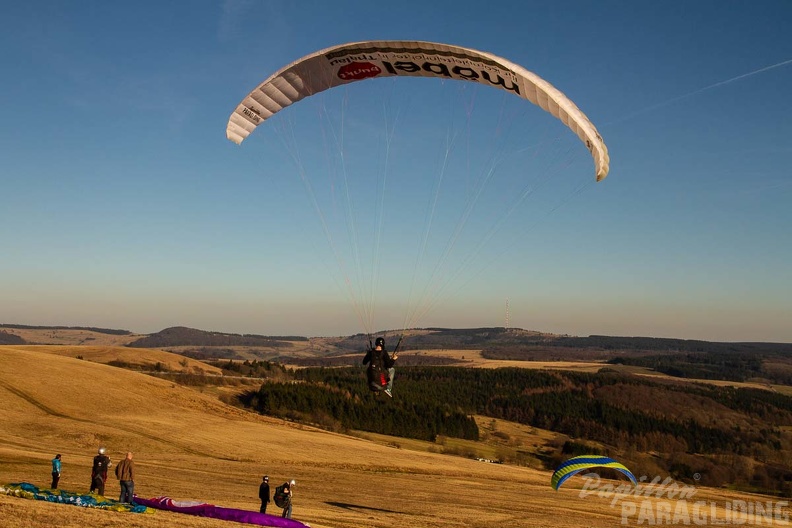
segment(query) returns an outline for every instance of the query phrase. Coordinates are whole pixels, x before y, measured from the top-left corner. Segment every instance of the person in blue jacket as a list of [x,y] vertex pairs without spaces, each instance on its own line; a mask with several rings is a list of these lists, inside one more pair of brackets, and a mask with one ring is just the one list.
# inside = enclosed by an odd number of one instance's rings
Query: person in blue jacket
[[61,473],[61,454],[57,454],[53,460],[52,458],[52,476],[51,489],[57,489]]

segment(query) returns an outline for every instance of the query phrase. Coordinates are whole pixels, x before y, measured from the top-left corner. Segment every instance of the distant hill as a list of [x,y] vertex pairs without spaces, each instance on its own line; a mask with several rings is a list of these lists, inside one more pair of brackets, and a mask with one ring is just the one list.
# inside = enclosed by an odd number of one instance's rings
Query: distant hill
[[0,344],[25,344],[25,340],[18,336],[4,331],[0,330]]
[[554,334],[516,328],[488,327],[465,329],[439,328],[432,327],[428,328],[412,329],[402,331],[388,331],[378,332],[369,336],[365,334],[356,334],[352,336],[338,338],[332,343],[341,350],[352,351],[359,351],[365,349],[369,344],[369,340],[381,336],[385,338],[387,349],[392,350],[402,337],[401,350],[420,349],[424,350],[461,349],[479,350],[488,347],[504,345],[537,344],[561,337]]
[[[792,343],[748,342],[718,342],[665,338],[592,335],[586,337],[555,334],[517,328],[491,327],[469,328],[451,328],[433,327],[403,330],[378,331],[370,335],[364,334],[337,337],[273,336],[208,331],[181,326],[171,327],[152,334],[135,333],[128,330],[78,326],[45,326],[10,324],[0,324],[0,339],[14,340],[12,344],[21,344],[12,335],[32,344],[68,344],[62,341],[64,332],[116,336],[128,346],[145,348],[189,346],[257,346],[276,347],[286,342],[305,342],[315,340],[324,346],[317,350],[318,355],[341,354],[366,349],[371,338],[384,335],[389,349],[403,336],[402,350],[472,349],[482,350],[486,356],[495,359],[526,359],[520,347],[526,347],[527,353],[535,355],[537,347],[605,352],[605,356],[613,356],[615,352],[631,352],[643,356],[648,354],[711,353],[751,353],[792,355]],[[25,334],[36,335],[36,340],[26,339]]]
[[115,329],[108,329],[93,327],[86,327],[76,326],[72,327],[66,326],[37,326],[13,324],[0,324],[0,329],[8,328],[8,329],[31,330],[84,330],[92,332],[117,335],[132,335],[133,333],[127,330]]
[[267,336],[252,334],[237,334],[205,331],[186,327],[172,327],[131,342],[126,346],[138,348],[157,348],[183,346],[223,347],[234,346],[260,346],[269,347],[288,346],[284,341],[308,341],[307,337],[293,336]]
[[716,342],[667,338],[607,336],[595,335],[584,337],[554,334],[517,328],[489,327],[459,329],[434,327],[334,337],[272,336],[207,331],[180,326],[168,328],[153,334],[135,334],[127,330],[79,327],[0,324],[0,344],[123,346],[139,348],[159,348],[194,359],[261,360],[293,365],[333,366],[358,364],[361,354],[375,336],[385,336],[387,350],[393,350],[401,337],[402,365],[447,365],[464,363],[466,357],[460,351],[474,351],[486,360],[521,362],[526,361],[547,362],[574,361],[618,364],[646,369],[680,378],[792,385],[792,344],[760,342]]
[[133,340],[137,339],[141,336],[127,330],[109,329],[93,327],[43,326],[12,324],[0,324],[0,333],[7,334],[0,338],[0,344],[62,345],[122,346]]

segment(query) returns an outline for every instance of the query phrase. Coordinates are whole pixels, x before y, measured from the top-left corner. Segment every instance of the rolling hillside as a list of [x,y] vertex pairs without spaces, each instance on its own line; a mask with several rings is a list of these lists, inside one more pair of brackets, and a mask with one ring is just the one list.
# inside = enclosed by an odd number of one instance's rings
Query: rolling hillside
[[[57,453],[63,454],[63,490],[87,491],[91,458],[99,445],[104,445],[115,462],[127,450],[133,451],[138,469],[136,492],[142,496],[168,495],[176,498],[204,500],[231,507],[257,509],[256,490],[262,474],[269,474],[273,483],[292,477],[298,481],[293,516],[316,527],[513,527],[611,527],[621,523],[621,508],[611,506],[609,497],[580,497],[574,481],[557,493],[548,484],[550,475],[545,471],[476,462],[468,459],[399,448],[398,438],[386,445],[259,416],[220,403],[214,397],[147,375],[72,357],[79,349],[67,354],[7,345],[0,350],[0,483],[26,481],[45,487],[49,480],[49,460]],[[235,524],[161,512],[145,516],[96,511],[0,496],[0,527],[29,527],[138,526],[142,527],[231,526]],[[736,498],[753,501],[758,498],[699,488],[695,499],[721,504]],[[118,482],[109,480],[108,496],[117,495]]]

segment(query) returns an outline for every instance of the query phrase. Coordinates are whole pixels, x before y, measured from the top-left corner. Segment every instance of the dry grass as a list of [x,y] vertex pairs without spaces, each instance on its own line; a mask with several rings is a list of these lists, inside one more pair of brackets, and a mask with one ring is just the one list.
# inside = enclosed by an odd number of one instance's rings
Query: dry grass
[[19,350],[36,351],[99,363],[106,364],[114,362],[127,364],[131,367],[147,370],[154,369],[156,365],[160,364],[163,370],[178,372],[200,373],[218,375],[222,374],[222,369],[207,364],[190,358],[180,356],[157,349],[133,348],[118,346],[71,346],[49,345],[7,345],[1,348],[8,350],[14,349]]
[[[61,488],[77,492],[88,491],[91,459],[99,445],[105,445],[115,462],[128,450],[134,451],[137,467],[136,492],[142,496],[168,495],[175,498],[202,500],[229,507],[257,509],[257,488],[262,474],[270,474],[272,484],[291,477],[297,479],[294,516],[314,527],[413,527],[610,527],[620,524],[620,508],[611,507],[608,498],[580,497],[573,480],[557,493],[549,487],[549,471],[491,464],[336,434],[259,416],[224,405],[211,396],[149,376],[30,347],[0,346],[0,483],[26,481],[45,488],[49,481],[49,462],[56,452],[64,455]],[[235,526],[231,523],[162,512],[144,515],[85,510],[74,507],[0,496],[0,526],[82,528],[86,526],[174,527]],[[708,497],[720,501],[736,495],[701,489],[697,498]],[[109,480],[107,495],[113,497],[119,492],[117,480]]]
[[50,328],[11,328],[5,327],[0,329],[20,337],[30,344],[52,344],[78,346],[82,345],[103,346],[122,346],[146,336],[142,334],[114,335],[88,330],[66,328],[62,329]]

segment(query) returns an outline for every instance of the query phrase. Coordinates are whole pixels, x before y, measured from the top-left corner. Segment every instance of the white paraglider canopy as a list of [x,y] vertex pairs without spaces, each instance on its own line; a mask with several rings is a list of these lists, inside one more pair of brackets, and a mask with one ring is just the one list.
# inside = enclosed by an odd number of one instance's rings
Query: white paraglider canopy
[[325,49],[302,58],[276,72],[257,87],[239,104],[230,117],[226,133],[228,138],[239,145],[261,123],[284,108],[304,98],[331,88],[366,79],[405,76],[451,79],[481,83],[509,92],[533,103],[557,118],[576,134],[592,154],[597,182],[604,179],[609,171],[608,150],[596,128],[581,110],[559,90],[537,75],[505,59],[489,53],[447,44],[415,41],[369,41],[346,44]]

